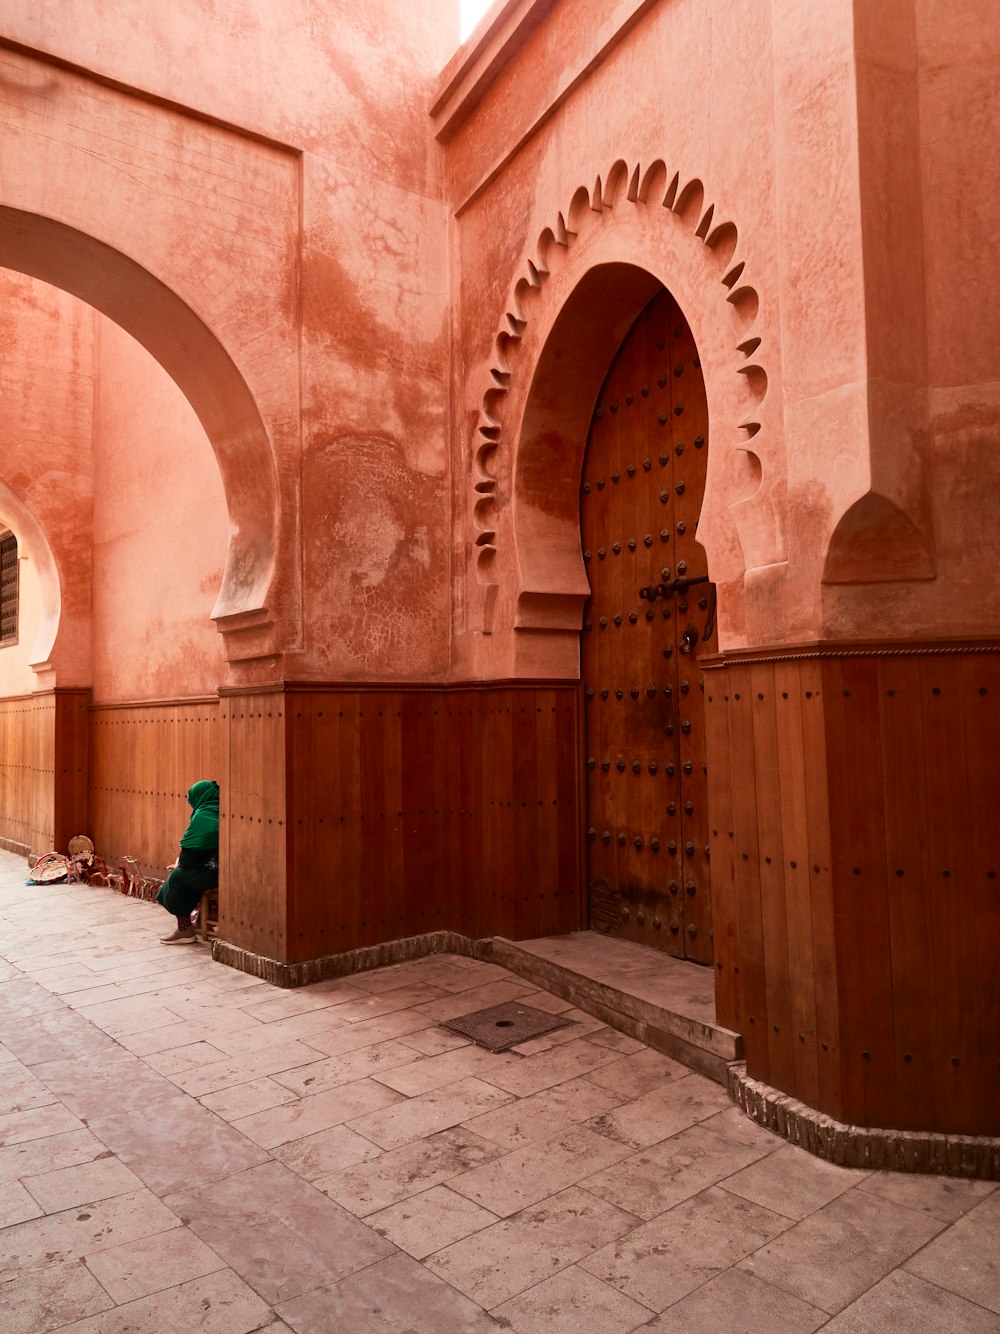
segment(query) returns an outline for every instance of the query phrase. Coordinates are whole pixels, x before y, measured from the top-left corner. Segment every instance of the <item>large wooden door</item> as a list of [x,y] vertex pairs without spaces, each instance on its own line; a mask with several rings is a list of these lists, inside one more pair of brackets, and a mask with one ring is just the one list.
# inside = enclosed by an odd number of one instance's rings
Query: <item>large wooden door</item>
[[582,639],[582,670],[585,694],[589,900],[591,927],[703,962],[712,961],[704,701],[698,654],[715,650],[715,594],[695,532],[705,487],[708,429],[705,387],[692,334],[672,297],[664,290],[647,306],[622,345],[601,392],[588,437],[581,497],[582,544],[591,586]]

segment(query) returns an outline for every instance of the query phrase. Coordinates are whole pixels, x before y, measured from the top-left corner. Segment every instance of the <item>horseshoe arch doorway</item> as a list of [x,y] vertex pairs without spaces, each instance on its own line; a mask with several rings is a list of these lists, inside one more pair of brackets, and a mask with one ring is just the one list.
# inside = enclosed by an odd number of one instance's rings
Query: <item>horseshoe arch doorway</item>
[[585,610],[580,653],[585,702],[584,755],[587,802],[587,877],[590,923],[595,930],[658,948],[676,957],[712,963],[712,943],[704,690],[697,657],[716,651],[715,593],[696,531],[707,478],[708,414],[704,380],[692,332],[671,293],[662,288],[641,311],[617,352],[598,397],[588,433],[580,495],[582,547],[591,591]]

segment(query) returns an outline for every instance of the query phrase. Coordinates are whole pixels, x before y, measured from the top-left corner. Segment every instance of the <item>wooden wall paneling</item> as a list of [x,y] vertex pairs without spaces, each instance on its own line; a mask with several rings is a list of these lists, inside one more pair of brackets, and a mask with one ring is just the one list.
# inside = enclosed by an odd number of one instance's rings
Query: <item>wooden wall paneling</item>
[[533,692],[535,707],[535,774],[536,796],[535,814],[537,870],[538,881],[534,934],[540,936],[558,933],[560,918],[562,870],[559,857],[561,812],[558,791],[560,723],[556,692],[540,688]]
[[419,929],[421,903],[430,903],[432,909],[438,885],[433,859],[434,846],[432,832],[424,819],[425,797],[430,789],[435,761],[432,749],[432,730],[426,726],[425,709],[426,696],[421,692],[403,692],[400,697],[401,723],[401,783],[403,819],[403,857],[407,898],[406,911],[409,934]]
[[555,850],[558,900],[553,906],[551,933],[557,934],[586,929],[585,823],[582,732],[582,683],[552,692],[556,713],[555,767],[553,793],[556,804],[551,807],[551,817],[556,824],[557,845]]
[[511,722],[513,745],[512,835],[518,864],[517,871],[511,878],[513,901],[513,931],[516,938],[531,938],[540,934],[538,927],[539,865],[539,790],[536,692],[522,689],[511,690],[512,702]]
[[465,923],[464,932],[476,940],[485,934],[486,896],[482,869],[483,865],[484,831],[483,771],[479,751],[479,716],[489,697],[483,693],[468,691],[461,692],[461,721],[456,736],[458,750],[456,807],[461,824],[461,877],[455,891],[460,907],[459,920]]
[[514,692],[508,687],[492,695],[492,703],[487,710],[488,730],[484,747],[484,779],[489,796],[491,817],[488,823],[488,837],[484,852],[484,880],[494,884],[494,920],[487,923],[487,933],[511,937],[516,935],[516,897],[519,883],[514,873],[517,862],[514,840],[513,795],[515,788],[514,726],[513,722]]
[[735,832],[733,822],[732,779],[727,706],[722,697],[728,678],[726,670],[712,669],[706,673],[706,733],[710,830],[712,914],[714,934],[716,1011],[719,1023],[737,1032],[743,1032],[744,1023],[738,974],[741,952],[735,873]]
[[972,1122],[980,1133],[997,1134],[1000,1126],[1000,1013],[995,999],[1000,995],[1000,822],[997,816],[997,800],[1000,793],[1000,654],[963,655],[959,665],[958,688],[965,718],[967,789],[970,836],[968,893],[971,951],[966,969],[973,992],[970,1068],[968,1077],[977,1097]]
[[748,702],[752,720],[756,798],[757,875],[759,881],[764,977],[767,1012],[767,1038],[770,1082],[783,1089],[799,1093],[796,1083],[789,976],[789,948],[785,882],[786,866],[783,823],[781,772],[779,758],[773,664],[758,663],[749,668]]
[[948,1109],[949,1123],[934,1128],[952,1132],[969,1132],[976,1119],[978,1097],[971,1077],[977,1054],[972,1041],[981,1000],[980,982],[971,965],[975,957],[970,887],[975,869],[969,854],[971,838],[964,700],[960,699],[960,677],[955,660],[936,656],[920,658],[918,671],[919,697],[925,742],[926,824],[926,872],[934,957],[934,1004],[929,1016],[933,1063],[926,1075],[937,1082],[940,1104]]
[[226,787],[222,793],[222,806],[228,822],[228,859],[220,865],[220,932],[237,944],[271,958],[290,959],[286,899],[287,872],[285,833],[286,793],[286,764],[284,722],[285,698],[280,692],[265,691],[226,697],[226,726],[229,755]]
[[738,930],[742,953],[740,978],[745,1025],[742,1030],[750,1076],[771,1083],[768,1037],[769,1023],[759,868],[760,854],[757,819],[756,765],[750,669],[741,667],[728,669],[723,701],[728,711],[735,868],[739,921]]
[[459,898],[459,891],[463,874],[463,854],[461,820],[458,801],[461,779],[461,758],[458,747],[461,702],[456,691],[439,691],[436,697],[434,713],[435,791],[435,807],[440,813],[435,819],[439,864],[440,883],[436,893],[438,919],[443,927],[460,930],[464,915]]
[[881,658],[877,663],[884,784],[885,824],[884,835],[895,1051],[895,1080],[900,1112],[911,1127],[927,1127],[938,1123],[935,1068],[941,1054],[932,1050],[936,985],[931,899],[935,889],[928,874],[925,838],[928,820],[924,767],[927,758],[923,726],[919,659],[911,657]]
[[797,697],[804,764],[813,954],[814,993],[816,1009],[818,1081],[818,1105],[830,1115],[843,1120],[842,1056],[840,1038],[840,1011],[833,866],[831,843],[826,734],[821,663],[796,663],[798,687]]
[[897,1114],[889,932],[884,851],[884,793],[876,661],[859,657],[826,661],[823,676],[828,743],[831,815],[835,854],[835,889],[840,977],[842,1064],[846,1117],[861,1124],[892,1125]]
[[390,937],[407,935],[409,928],[406,891],[406,869],[403,832],[404,792],[401,697],[397,692],[384,696],[384,717],[381,737],[385,820],[379,824],[384,843],[383,865],[386,918],[390,925]]
[[780,662],[774,665],[770,681],[775,718],[776,755],[779,780],[783,847],[784,910],[787,926],[787,970],[791,1029],[789,1037],[797,1096],[814,1107],[818,1103],[819,1089],[814,950],[806,782],[806,755],[803,744],[801,684],[798,662]]
[[55,691],[54,734],[54,783],[53,812],[54,844],[57,849],[66,851],[70,838],[85,832],[89,823],[88,802],[89,762],[89,690],[60,690]]
[[44,737],[49,709],[44,696],[10,697],[0,702],[0,837],[19,848],[40,852],[52,850],[52,771],[47,762]]
[[328,714],[336,716],[330,725],[338,729],[335,753],[339,771],[339,815],[333,811],[330,818],[340,824],[340,852],[337,877],[337,893],[343,932],[337,943],[337,949],[353,949],[368,943],[366,909],[363,888],[360,725],[361,700],[358,695],[346,692],[336,696],[335,702],[324,700]]
[[390,923],[387,887],[386,767],[384,750],[386,735],[386,702],[393,702],[393,697],[379,693],[361,694],[358,727],[360,770],[360,789],[359,836],[362,853],[359,888],[363,903],[363,919],[366,941],[392,938],[399,923]]

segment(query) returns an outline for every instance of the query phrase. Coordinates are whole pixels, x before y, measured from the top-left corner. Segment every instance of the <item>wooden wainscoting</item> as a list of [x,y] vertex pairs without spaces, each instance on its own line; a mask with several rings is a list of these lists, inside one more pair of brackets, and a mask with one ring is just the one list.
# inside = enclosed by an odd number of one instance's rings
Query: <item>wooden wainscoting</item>
[[60,689],[0,700],[0,842],[15,851],[41,853],[55,849],[64,851],[69,838],[86,824],[86,790],[88,766],[87,706],[89,691]]
[[583,923],[578,684],[504,684],[460,687],[287,687],[288,959],[294,961],[439,929],[451,929],[473,937],[496,934],[522,938],[578,929]]
[[90,827],[88,831],[99,853],[111,864],[124,856],[136,856],[145,874],[161,879],[177,854],[178,842],[190,815],[185,796],[192,783],[204,778],[220,778],[223,750],[217,697],[90,706]]
[[743,1034],[750,1075],[850,1124],[992,1135],[1000,1132],[1000,827],[995,808],[1000,785],[1000,644],[831,645],[721,658],[707,664],[711,833],[719,1021]]

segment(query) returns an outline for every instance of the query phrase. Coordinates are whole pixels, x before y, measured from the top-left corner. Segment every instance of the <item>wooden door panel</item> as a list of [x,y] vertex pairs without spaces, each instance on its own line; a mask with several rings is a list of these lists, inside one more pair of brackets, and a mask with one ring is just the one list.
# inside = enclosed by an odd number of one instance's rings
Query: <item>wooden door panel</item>
[[586,709],[585,752],[588,816],[588,876],[592,926],[709,963],[711,951],[704,691],[696,656],[715,648],[714,589],[707,581],[640,599],[640,589],[706,577],[705,556],[695,540],[707,462],[707,411],[703,379],[693,338],[670,294],[664,291],[647,307],[622,345],[602,390],[589,434],[581,497],[583,549],[592,591],[585,613],[582,654]]

